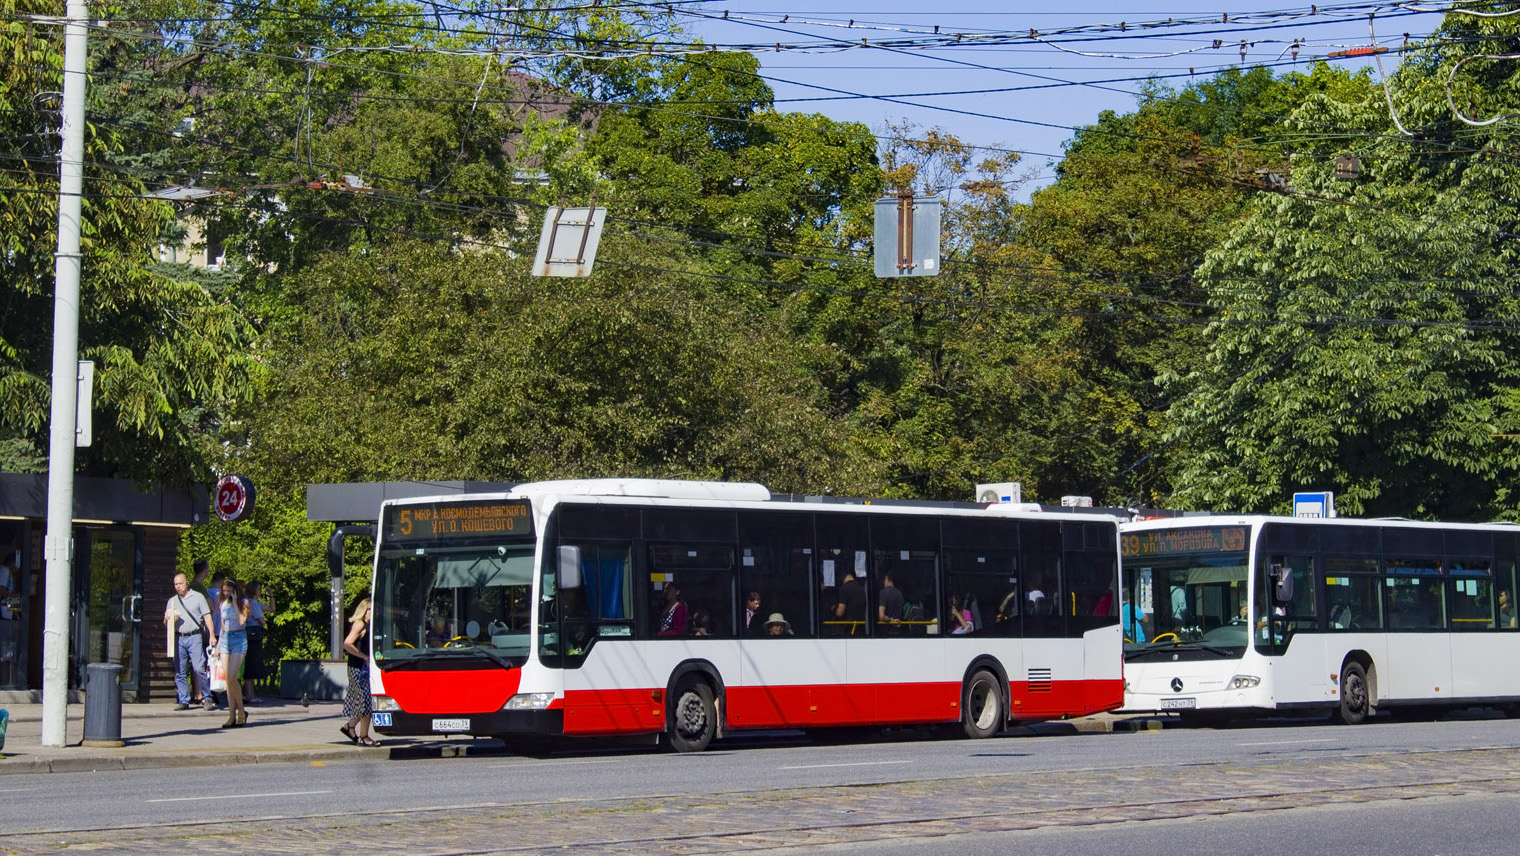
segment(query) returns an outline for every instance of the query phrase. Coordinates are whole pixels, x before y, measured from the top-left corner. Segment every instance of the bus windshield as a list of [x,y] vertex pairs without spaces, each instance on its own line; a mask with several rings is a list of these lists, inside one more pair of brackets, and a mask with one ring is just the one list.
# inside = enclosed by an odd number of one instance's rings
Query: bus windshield
[[[1248,562],[1243,538],[1227,537],[1223,539],[1205,539],[1202,549],[1147,551],[1137,556],[1127,549],[1124,560],[1125,604],[1122,614],[1126,638],[1125,655],[1127,660],[1144,660],[1162,654],[1185,654],[1187,659],[1231,659],[1243,657],[1251,634],[1252,621],[1248,613]],[[1241,549],[1220,549],[1223,545]]]
[[519,544],[381,550],[376,571],[373,645],[378,662],[389,662],[452,659],[484,659],[510,666],[520,666],[528,658],[533,570],[533,545]]

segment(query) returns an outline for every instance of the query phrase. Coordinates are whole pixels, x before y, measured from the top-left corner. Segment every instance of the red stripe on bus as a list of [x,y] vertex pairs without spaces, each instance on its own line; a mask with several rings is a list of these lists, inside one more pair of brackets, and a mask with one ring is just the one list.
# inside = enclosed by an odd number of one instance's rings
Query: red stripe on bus
[[518,690],[521,672],[517,669],[507,670],[493,668],[486,669],[455,671],[395,670],[383,672],[384,692],[396,701],[405,712],[418,714],[479,714],[499,711]]
[[[732,729],[953,722],[960,720],[960,682],[939,683],[749,687],[728,687],[724,710],[727,726]],[[666,722],[662,687],[637,689],[566,691],[563,701],[564,733],[584,736],[662,731]],[[1123,680],[1076,680],[1031,686],[1021,681],[1010,686],[1013,715],[1017,720],[1086,715],[1120,707],[1123,699]]]

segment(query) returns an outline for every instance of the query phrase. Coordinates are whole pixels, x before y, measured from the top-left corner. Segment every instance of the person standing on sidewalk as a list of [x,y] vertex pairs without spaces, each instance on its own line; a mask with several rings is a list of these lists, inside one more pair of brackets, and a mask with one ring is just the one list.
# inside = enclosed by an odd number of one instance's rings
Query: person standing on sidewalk
[[[205,652],[208,646],[216,644],[218,640],[210,628],[208,617],[211,611],[205,597],[191,588],[187,576],[180,572],[174,576],[175,596],[170,598],[166,605],[164,623],[174,631],[175,681],[177,701],[175,710],[186,710],[190,708],[191,694],[188,671],[193,667],[196,683],[204,695],[203,703],[209,709],[212,704]],[[210,633],[209,641],[204,637]]]
[[247,648],[246,622],[249,616],[249,609],[239,583],[228,576],[221,581],[219,603],[221,638],[217,650],[222,659],[227,682],[228,718],[221,727],[242,727],[246,722],[246,711],[243,705],[239,674]]
[[372,707],[372,702],[369,678],[369,662],[371,646],[371,600],[365,597],[357,604],[354,612],[350,617],[350,629],[342,646],[347,655],[347,669],[348,685],[345,693],[343,714],[349,718],[339,730],[352,742],[367,746],[379,745],[369,735]]
[[248,618],[246,626],[248,649],[244,662],[244,676],[243,699],[245,704],[254,704],[258,702],[255,683],[266,676],[262,648],[265,631],[264,607],[261,598],[261,584],[256,581],[250,581],[246,586],[245,592],[248,609]]

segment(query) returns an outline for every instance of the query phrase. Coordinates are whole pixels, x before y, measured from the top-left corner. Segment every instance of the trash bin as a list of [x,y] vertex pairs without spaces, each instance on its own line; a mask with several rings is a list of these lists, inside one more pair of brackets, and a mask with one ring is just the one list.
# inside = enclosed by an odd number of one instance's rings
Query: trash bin
[[82,746],[119,747],[124,745],[121,736],[121,702],[120,679],[122,668],[120,664],[100,663],[87,664],[84,729]]

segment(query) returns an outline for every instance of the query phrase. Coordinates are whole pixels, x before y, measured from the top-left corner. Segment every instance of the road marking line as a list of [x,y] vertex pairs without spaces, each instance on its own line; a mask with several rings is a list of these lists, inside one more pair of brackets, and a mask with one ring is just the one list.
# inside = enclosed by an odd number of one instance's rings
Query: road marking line
[[1292,740],[1283,741],[1261,742],[1239,743],[1238,746],[1260,746],[1283,745],[1289,745],[1307,743],[1336,742],[1335,738]]
[[313,791],[281,792],[250,794],[213,795],[209,794],[191,797],[150,799],[146,803],[168,803],[186,801],[202,801],[210,799],[216,800],[225,799],[242,799],[276,797],[329,794],[331,790],[317,790]]
[[912,760],[900,760],[896,761],[884,761],[826,764],[794,766],[788,766],[776,768],[782,770],[795,770],[828,768],[869,766],[880,765],[898,765],[914,763]]
[[622,763],[628,759],[614,758],[612,759],[589,760],[539,761],[527,761],[516,763],[493,764],[485,765],[489,768],[515,768],[545,766],[592,765]]

